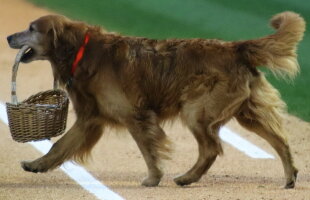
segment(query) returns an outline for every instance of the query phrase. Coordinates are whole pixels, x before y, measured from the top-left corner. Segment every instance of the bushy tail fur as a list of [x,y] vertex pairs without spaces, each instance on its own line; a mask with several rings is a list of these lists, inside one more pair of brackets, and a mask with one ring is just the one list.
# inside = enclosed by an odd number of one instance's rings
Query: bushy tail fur
[[299,71],[299,67],[297,59],[296,51],[298,42],[302,40],[304,34],[305,28],[305,22],[303,18],[299,15],[293,12],[286,12],[280,13],[272,17],[270,23],[273,28],[276,29],[276,33],[256,40],[250,40],[239,43],[239,49],[241,49],[243,56],[252,67],[265,66],[271,70],[275,75],[285,78],[286,77],[293,79]]

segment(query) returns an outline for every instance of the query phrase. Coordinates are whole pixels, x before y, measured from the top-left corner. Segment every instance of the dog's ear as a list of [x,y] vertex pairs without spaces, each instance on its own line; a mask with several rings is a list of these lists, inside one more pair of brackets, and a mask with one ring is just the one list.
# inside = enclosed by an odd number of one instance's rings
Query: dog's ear
[[63,32],[63,27],[53,23],[51,25],[51,29],[50,29],[48,34],[52,34],[53,42],[52,40],[54,47],[57,47],[58,40],[61,34],[62,36]]
[[87,25],[85,23],[81,22],[74,22],[62,16],[59,16],[51,22],[51,32],[53,39],[53,44],[55,48],[60,43],[57,41],[61,40],[73,45],[78,44],[82,41],[83,41],[84,35],[87,29]]
[[59,37],[63,34],[65,25],[66,24],[68,23],[68,19],[66,17],[59,15],[48,15],[40,18],[33,22],[31,23],[34,24],[35,24],[38,29],[39,32],[43,34],[48,35],[51,40],[51,45],[55,46],[56,47]]
[[49,33],[47,34],[51,34],[53,39],[53,43],[54,47],[57,47],[58,41],[59,39],[63,34],[65,27],[67,19],[65,17],[61,16],[56,16],[58,17],[54,17],[53,20],[50,21],[50,26]]

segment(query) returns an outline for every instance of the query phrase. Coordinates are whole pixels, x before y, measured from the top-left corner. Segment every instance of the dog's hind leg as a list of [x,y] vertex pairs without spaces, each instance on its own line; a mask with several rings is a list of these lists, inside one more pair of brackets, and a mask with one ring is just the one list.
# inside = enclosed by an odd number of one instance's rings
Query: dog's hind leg
[[191,131],[196,139],[198,144],[199,155],[197,160],[194,166],[188,171],[184,174],[175,178],[174,180],[176,184],[181,185],[181,186],[190,184],[194,182],[196,182],[201,178],[203,174],[207,172],[208,170],[212,165],[216,159],[217,155],[222,153],[222,148],[217,134],[218,130],[214,130],[214,133],[209,132],[207,128],[206,127],[207,123],[203,122],[198,122],[197,120],[197,124],[189,127]]
[[132,136],[136,142],[138,147],[142,154],[146,163],[148,170],[148,176],[143,180],[142,185],[150,187],[158,185],[163,175],[159,165],[159,162],[161,158],[169,159],[166,153],[170,152],[169,145],[170,143],[161,127],[159,126],[157,117],[155,113],[151,111],[141,111],[135,115],[132,119],[128,120],[127,127]]
[[38,172],[45,172],[52,169],[56,168],[64,162],[73,158],[77,161],[83,162],[86,158],[90,152],[90,151],[102,135],[102,126],[99,120],[95,119],[90,119],[86,122],[77,120],[75,123],[67,133],[53,145],[49,152],[44,156],[33,161],[32,162],[24,161],[21,164],[24,170],[37,173]]
[[285,188],[294,188],[297,175],[298,171],[293,164],[293,160],[289,146],[283,134],[284,131],[279,121],[279,116],[277,116],[273,113],[268,109],[260,111],[263,112],[269,117],[263,119],[255,116],[255,114],[250,118],[245,116],[241,113],[236,117],[238,121],[241,125],[249,130],[254,132],[258,135],[265,139],[276,151],[281,158],[284,169],[286,179],[286,183]]
[[189,106],[182,110],[182,120],[188,127],[194,136],[198,144],[198,148],[199,152],[198,158],[194,166],[188,171],[184,174],[179,176],[174,179],[175,183],[182,186],[190,184],[199,180],[202,176],[212,165],[216,159],[217,155],[222,153],[222,147],[218,135],[218,128],[214,128],[210,129],[209,127],[211,123],[205,117],[205,112],[204,108],[197,110],[196,106]]
[[232,118],[235,113],[240,107],[249,94],[249,90],[246,84],[240,85],[231,91],[227,90],[230,88],[231,82],[222,82],[216,84],[211,90],[205,89],[200,96],[194,95],[198,87],[193,88],[191,91],[188,91],[189,95],[184,95],[185,100],[181,112],[182,121],[186,124],[196,139],[198,144],[199,156],[194,166],[187,172],[185,174],[175,178],[174,181],[179,185],[187,185],[199,180],[203,174],[207,172],[214,162],[217,156],[223,152],[220,139],[219,138],[219,128]]
[[293,164],[293,160],[290,149],[286,139],[286,133],[282,126],[282,119],[281,114],[285,108],[285,104],[280,98],[278,91],[273,88],[266,80],[264,77],[261,77],[254,82],[253,81],[251,88],[252,88],[250,98],[246,101],[244,103],[237,115],[235,116],[238,121],[241,125],[265,139],[276,151],[279,155],[282,161],[286,178],[286,183],[285,188],[294,188],[297,175],[298,171]]

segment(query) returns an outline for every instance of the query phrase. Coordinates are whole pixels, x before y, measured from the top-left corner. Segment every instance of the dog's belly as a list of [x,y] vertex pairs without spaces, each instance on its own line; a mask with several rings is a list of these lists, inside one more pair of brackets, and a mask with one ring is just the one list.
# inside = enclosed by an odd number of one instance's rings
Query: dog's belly
[[125,96],[125,95],[115,90],[109,90],[109,92],[99,93],[96,97],[99,108],[98,108],[101,114],[106,120],[110,121],[119,125],[124,125],[126,122],[126,120],[131,113],[133,112],[133,108]]

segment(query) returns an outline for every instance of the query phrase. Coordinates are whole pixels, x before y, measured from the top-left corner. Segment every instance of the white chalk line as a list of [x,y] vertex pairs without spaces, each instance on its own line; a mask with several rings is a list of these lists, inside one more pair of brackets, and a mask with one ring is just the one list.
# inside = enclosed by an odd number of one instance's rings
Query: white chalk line
[[8,119],[5,105],[4,104],[0,102],[0,116],[1,122],[2,120],[4,124],[8,125]]
[[219,135],[222,140],[236,148],[248,156],[252,158],[261,159],[274,159],[275,157],[271,154],[268,153],[257,146],[251,143],[235,133],[229,129],[225,127],[221,127]]
[[[63,171],[72,179],[77,182],[80,186],[101,200],[125,200],[121,196],[116,193],[112,191],[95,178],[88,172],[82,167],[78,165],[71,162],[66,162],[59,168]],[[33,146],[33,147],[43,154],[49,153],[48,152],[53,145],[50,141],[46,140],[42,140],[44,141],[32,142],[27,143]],[[4,124],[8,125],[8,119],[5,105],[4,104],[0,102],[0,119]]]

